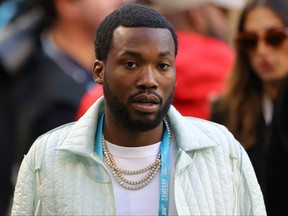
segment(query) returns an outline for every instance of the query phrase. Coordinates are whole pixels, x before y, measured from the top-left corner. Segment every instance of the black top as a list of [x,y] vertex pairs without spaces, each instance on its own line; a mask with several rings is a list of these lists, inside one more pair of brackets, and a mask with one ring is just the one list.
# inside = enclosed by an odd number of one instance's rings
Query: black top
[[[264,119],[263,115],[258,119],[256,133],[256,142],[254,146],[246,150],[249,156],[255,171],[259,183],[263,193],[266,206],[267,213],[269,216],[288,215],[287,201],[286,197],[288,193],[288,79],[286,79],[281,90],[274,107],[273,119],[271,124],[267,126]],[[218,123],[225,125],[225,112],[219,109],[219,104],[222,102],[218,100],[212,106],[211,120]]]

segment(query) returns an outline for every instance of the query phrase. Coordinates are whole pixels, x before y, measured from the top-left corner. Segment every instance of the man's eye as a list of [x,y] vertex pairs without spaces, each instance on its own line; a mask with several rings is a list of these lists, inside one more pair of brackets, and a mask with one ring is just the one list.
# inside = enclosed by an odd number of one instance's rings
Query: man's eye
[[129,68],[135,68],[136,67],[136,63],[132,61],[126,61],[125,64],[126,67]]
[[170,66],[170,65],[166,63],[162,63],[157,66],[161,69],[164,70],[165,70],[169,68]]

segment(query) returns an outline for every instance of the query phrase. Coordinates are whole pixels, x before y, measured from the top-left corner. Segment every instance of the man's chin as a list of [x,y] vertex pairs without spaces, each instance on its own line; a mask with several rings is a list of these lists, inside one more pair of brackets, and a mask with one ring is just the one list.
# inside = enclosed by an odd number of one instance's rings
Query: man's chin
[[162,118],[157,117],[159,118],[152,117],[154,118],[149,119],[149,116],[142,116],[144,117],[140,119],[127,121],[124,123],[126,128],[132,131],[139,132],[143,132],[151,130],[155,128],[162,122]]

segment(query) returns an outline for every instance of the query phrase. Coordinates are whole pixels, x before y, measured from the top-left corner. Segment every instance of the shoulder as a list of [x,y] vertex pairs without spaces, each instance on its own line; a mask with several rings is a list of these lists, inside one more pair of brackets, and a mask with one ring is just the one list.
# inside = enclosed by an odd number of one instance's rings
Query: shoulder
[[51,130],[44,134],[38,137],[32,145],[27,154],[26,159],[30,165],[31,166],[35,167],[35,164],[42,160],[44,160],[44,158],[51,157],[51,156],[56,154],[56,149],[65,138],[71,129],[71,127],[75,124],[73,123],[70,123],[63,125]]
[[[198,118],[190,117],[186,117],[187,122],[192,125],[204,134],[210,139],[220,144],[223,143],[227,143],[223,141],[228,141],[226,142],[230,143],[238,142],[234,137],[232,133],[223,125],[219,123],[208,120]],[[200,134],[199,131],[198,134]]]
[[66,124],[65,124],[55,128],[45,133],[36,139],[35,144],[42,143],[48,143],[52,145],[55,145],[55,147],[64,139],[71,129],[71,128],[74,124],[74,122]]
[[172,105],[168,113],[168,116],[171,122],[172,127],[174,128],[177,133],[177,136],[180,136],[191,137],[192,140],[198,137],[203,137],[209,139],[214,139],[219,135],[223,134],[228,135],[232,135],[230,133],[225,126],[211,121],[195,117],[185,116],[181,115]]
[[171,124],[172,130],[175,135],[177,143],[184,151],[189,151],[209,149],[216,148],[223,148],[228,150],[232,147],[233,148],[239,148],[239,143],[225,126],[214,122],[198,118],[183,116],[172,106],[168,114]]
[[246,152],[240,143],[226,127],[220,124],[206,120],[195,118],[189,117],[185,117],[186,121],[191,124],[190,129],[190,133],[194,135],[190,140],[189,148],[187,148],[187,142],[185,143],[186,147],[186,150],[190,151],[193,154],[192,152],[199,151],[208,155],[212,154],[214,158],[222,159],[231,161],[234,168],[235,169],[241,170],[242,164],[247,162],[249,159]]

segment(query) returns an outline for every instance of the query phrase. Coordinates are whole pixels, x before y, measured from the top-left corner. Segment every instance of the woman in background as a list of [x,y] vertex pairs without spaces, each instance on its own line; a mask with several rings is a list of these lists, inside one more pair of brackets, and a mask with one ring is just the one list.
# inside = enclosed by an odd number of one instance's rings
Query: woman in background
[[[284,124],[288,124],[284,122],[281,116],[287,116],[288,108],[287,104],[288,98],[287,88],[288,84],[286,80],[288,76],[288,0],[257,0],[249,3],[243,11],[240,17],[236,41],[236,50],[237,54],[235,68],[230,77],[227,90],[213,105],[211,120],[226,125],[230,130],[246,149],[248,153],[253,165],[264,195],[268,215],[288,215],[287,200],[282,198],[288,195],[288,139],[283,138],[283,134]],[[283,108],[286,103],[287,109]]]

